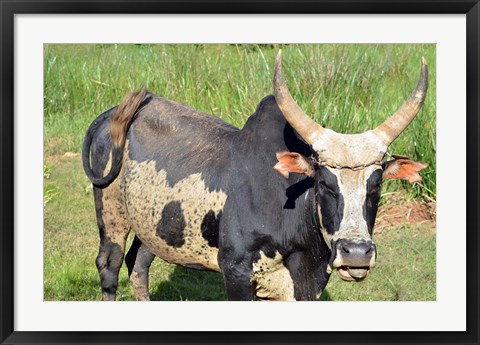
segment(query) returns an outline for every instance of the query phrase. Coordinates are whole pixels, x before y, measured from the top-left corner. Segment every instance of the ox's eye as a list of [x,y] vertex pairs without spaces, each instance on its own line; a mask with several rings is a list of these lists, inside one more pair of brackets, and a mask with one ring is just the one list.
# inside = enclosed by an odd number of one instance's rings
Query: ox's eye
[[382,177],[383,171],[380,169],[376,169],[370,176],[367,180],[366,187],[368,197],[369,196],[379,196],[382,185],[383,180]]
[[379,193],[381,189],[382,184],[382,180],[379,180],[379,181],[372,184],[368,186],[367,193],[369,195],[374,195]]
[[323,191],[324,191],[330,194],[331,196],[336,197],[338,196],[337,192],[335,191],[324,182],[326,181],[320,181],[319,184]]

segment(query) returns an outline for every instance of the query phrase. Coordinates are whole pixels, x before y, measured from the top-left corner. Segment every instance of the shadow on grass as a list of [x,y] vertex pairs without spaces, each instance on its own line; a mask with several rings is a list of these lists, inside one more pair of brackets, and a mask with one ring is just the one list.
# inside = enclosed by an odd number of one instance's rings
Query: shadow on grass
[[325,289],[322,293],[320,297],[320,301],[332,301],[331,295],[329,293],[327,289]]
[[222,274],[216,272],[202,271],[176,266],[170,275],[168,281],[164,281],[154,287],[150,297],[152,301],[222,301],[227,300]]
[[[216,272],[202,271],[185,268],[181,266],[177,266],[171,274],[168,281],[165,281],[154,287],[150,297],[152,301],[226,301],[227,298],[222,275]],[[321,301],[333,301],[328,291],[325,289],[320,298]]]

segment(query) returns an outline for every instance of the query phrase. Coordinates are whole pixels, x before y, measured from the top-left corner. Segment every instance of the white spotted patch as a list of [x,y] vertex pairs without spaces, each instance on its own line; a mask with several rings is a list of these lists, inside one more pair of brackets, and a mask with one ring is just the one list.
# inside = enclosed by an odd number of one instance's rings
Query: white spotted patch
[[[220,271],[217,259],[218,249],[210,246],[206,239],[202,236],[201,225],[205,216],[209,213],[217,217],[224,207],[227,196],[223,191],[209,191],[199,173],[193,174],[179,181],[171,187],[167,180],[167,173],[163,170],[157,171],[155,161],[137,162],[125,159],[120,177],[121,181],[120,187],[125,201],[125,205],[132,228],[141,241],[157,256],[168,262],[183,265],[201,265],[209,269]],[[183,239],[180,246],[171,246],[157,234],[157,226],[162,220],[162,210],[172,202],[179,206],[181,211],[183,234]]]
[[265,255],[263,251],[260,251],[260,259],[253,263],[253,269],[251,278],[251,282],[254,283],[256,296],[262,299],[277,300],[295,300],[294,293],[294,285],[290,273],[283,263],[283,256],[278,252],[276,252],[274,257],[270,258]]

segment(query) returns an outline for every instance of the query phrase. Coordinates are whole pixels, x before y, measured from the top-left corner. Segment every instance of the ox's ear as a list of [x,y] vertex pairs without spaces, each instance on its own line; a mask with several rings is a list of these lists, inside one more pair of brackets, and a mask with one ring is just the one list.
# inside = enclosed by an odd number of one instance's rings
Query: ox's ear
[[410,160],[403,156],[395,156],[394,155],[395,159],[385,163],[383,174],[383,179],[392,178],[403,179],[407,180],[411,183],[417,182],[421,182],[422,179],[418,172],[424,168],[428,167],[428,164],[421,162]]
[[288,179],[290,173],[297,173],[304,174],[312,178],[314,171],[312,162],[306,157],[298,153],[292,152],[277,152],[276,156],[279,161],[273,168],[277,171],[283,176]]

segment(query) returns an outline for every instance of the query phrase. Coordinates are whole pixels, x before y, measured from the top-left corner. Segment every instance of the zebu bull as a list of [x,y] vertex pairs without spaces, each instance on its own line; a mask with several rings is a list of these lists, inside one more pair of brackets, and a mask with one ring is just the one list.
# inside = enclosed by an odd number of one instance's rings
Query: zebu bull
[[376,249],[372,236],[383,178],[401,178],[414,182],[422,180],[417,172],[428,165],[403,158],[386,161],[387,148],[413,120],[424,101],[428,84],[428,69],[423,57],[419,82],[408,100],[380,126],[360,134],[340,134],[317,124],[301,110],[291,97],[283,77],[280,51],[275,62],[274,81],[274,96],[265,97],[241,130],[216,117],[198,112],[186,106],[161,98],[143,90],[127,95],[118,106],[100,115],[88,129],[83,148],[83,162],[86,173],[94,185],[94,195],[101,242],[96,263],[100,276],[104,300],[114,300],[128,232],[133,229],[136,236],[126,260],[137,300],[148,300],[148,269],[155,255],[168,262],[190,267],[218,271],[223,274],[228,297],[232,300],[270,299],[275,300],[313,300],[319,297],[334,269],[344,281],[362,280],[367,277],[376,260]]

